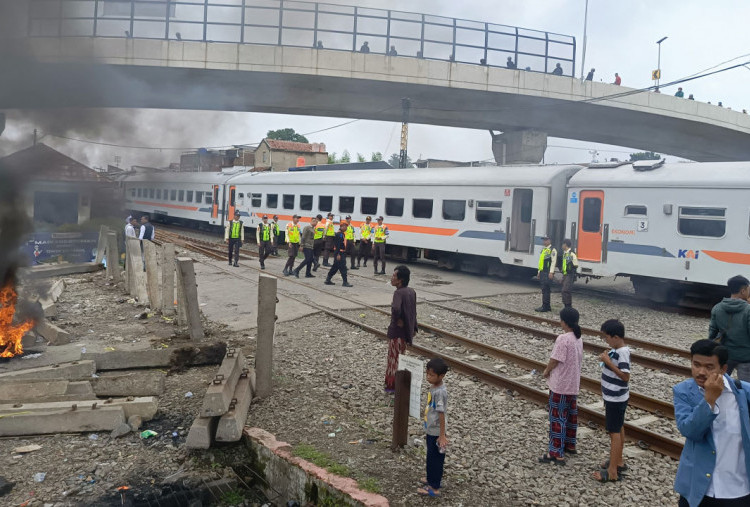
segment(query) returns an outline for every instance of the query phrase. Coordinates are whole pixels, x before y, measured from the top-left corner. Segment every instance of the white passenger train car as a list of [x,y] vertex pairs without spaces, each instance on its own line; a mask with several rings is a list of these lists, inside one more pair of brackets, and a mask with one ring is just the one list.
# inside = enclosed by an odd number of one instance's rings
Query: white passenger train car
[[688,289],[704,292],[724,285],[727,279],[738,274],[746,275],[750,261],[750,162],[708,163],[669,163],[645,161],[619,165],[595,165],[581,170],[569,181],[567,212],[568,219],[567,230],[576,245],[581,274],[600,276],[626,275],[632,279],[636,291],[658,301],[677,299]]
[[388,254],[403,259],[414,258],[424,253],[425,257],[438,260],[442,265],[504,274],[515,266],[536,269],[542,234],[550,233],[560,242],[564,231],[566,183],[581,166],[556,166],[522,166],[393,170],[330,171],[273,173],[244,173],[231,178],[226,184],[236,187],[236,207],[251,217],[246,224],[255,228],[263,215],[278,215],[282,230],[295,213],[300,215],[305,223],[312,216],[331,212],[342,218],[350,214],[357,229],[369,214],[374,221],[381,214],[390,232],[388,243]]

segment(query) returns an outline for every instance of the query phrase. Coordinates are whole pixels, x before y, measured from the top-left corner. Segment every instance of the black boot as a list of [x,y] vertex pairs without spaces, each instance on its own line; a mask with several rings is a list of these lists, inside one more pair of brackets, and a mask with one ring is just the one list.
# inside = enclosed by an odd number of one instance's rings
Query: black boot
[[238,267],[238,263],[236,260],[233,265],[234,267]]
[[344,287],[353,287],[353,285],[348,283],[347,281],[344,281],[342,285]]
[[309,274],[309,273],[304,276],[307,278],[314,278],[315,276],[316,275]]
[[535,309],[536,312],[551,312],[551,308],[550,307],[542,306]]
[[336,284],[329,279],[326,279],[324,283],[324,284],[329,285],[334,285]]
[[293,271],[293,275],[297,278],[299,278],[299,271],[300,270],[296,269],[294,270]]

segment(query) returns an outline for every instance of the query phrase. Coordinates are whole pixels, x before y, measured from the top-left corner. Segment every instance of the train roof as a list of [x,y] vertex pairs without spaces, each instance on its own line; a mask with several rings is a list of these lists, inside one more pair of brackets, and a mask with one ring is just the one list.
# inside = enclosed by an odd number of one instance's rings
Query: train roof
[[164,172],[140,172],[123,178],[123,181],[128,182],[172,183],[197,183],[220,184],[225,182],[232,177],[232,175],[219,172],[184,172],[166,171]]
[[497,166],[475,167],[393,169],[359,170],[349,175],[341,171],[303,172],[280,172],[246,173],[231,178],[231,184],[284,184],[315,185],[380,185],[459,186],[492,185],[501,186],[542,186],[549,185],[556,179],[561,177],[566,178],[580,170],[582,166],[572,165],[554,165],[544,166],[521,165],[517,166]]
[[658,163],[658,161],[646,161],[616,165],[608,165],[590,166],[580,171],[571,178],[569,185],[578,188],[629,188],[633,187],[642,188],[656,187],[661,188],[675,187],[680,188],[750,188],[750,162],[667,163]]

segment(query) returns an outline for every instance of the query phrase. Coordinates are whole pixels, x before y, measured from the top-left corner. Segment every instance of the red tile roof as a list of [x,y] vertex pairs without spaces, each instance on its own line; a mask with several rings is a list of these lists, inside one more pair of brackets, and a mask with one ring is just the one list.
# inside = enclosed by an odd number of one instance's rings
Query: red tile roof
[[105,174],[99,173],[75,160],[57,151],[42,143],[37,143],[36,145],[19,151],[0,159],[0,169],[31,175],[37,180],[56,181],[76,181],[107,182],[111,181]]
[[[264,140],[271,149],[281,151],[296,152],[317,153],[315,152],[325,153],[325,146],[317,143],[313,144],[271,139],[266,138]],[[318,147],[318,150],[314,150],[314,147]]]

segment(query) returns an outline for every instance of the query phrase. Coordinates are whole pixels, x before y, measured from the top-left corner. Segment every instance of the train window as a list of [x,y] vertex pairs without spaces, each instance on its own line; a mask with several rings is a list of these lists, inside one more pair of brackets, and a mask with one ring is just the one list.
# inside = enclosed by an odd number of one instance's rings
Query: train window
[[332,196],[319,196],[318,205],[318,210],[325,212],[332,212]]
[[443,219],[448,220],[462,221],[465,217],[466,201],[464,200],[443,200],[443,211],[442,213]]
[[130,189],[131,197],[136,197],[136,190],[135,188],[132,188]]
[[477,201],[476,208],[476,214],[475,214],[477,222],[490,223],[500,223],[502,220],[502,201]]
[[193,202],[193,191],[186,191],[186,201],[189,202]]
[[196,203],[200,203],[202,202],[203,192],[201,191],[195,191],[195,201]]
[[156,189],[156,199],[161,199],[161,189]]
[[137,190],[137,197],[142,197],[142,190],[143,189],[139,188]]
[[377,214],[378,201],[378,197],[361,197],[361,205],[360,209],[362,214],[369,215],[373,215]]
[[282,204],[284,209],[294,209],[295,198],[295,194],[283,194],[282,199]]
[[583,214],[581,224],[581,228],[583,232],[599,233],[601,229],[602,205],[602,201],[600,198],[588,197],[584,199],[583,206]]
[[178,193],[178,200],[182,202],[184,202],[185,195],[185,191],[183,190],[179,190]]
[[311,195],[301,195],[300,198],[300,208],[303,210],[312,210],[313,204],[313,196]]
[[685,235],[719,238],[724,236],[726,231],[726,209],[722,208],[679,207],[678,228],[679,233]]
[[251,198],[251,206],[257,208],[261,207],[262,198],[262,194],[260,193],[252,193],[250,194]]
[[177,190],[173,190],[175,189],[171,190],[170,191],[170,199],[171,201],[175,201],[177,197]]
[[155,197],[155,189],[151,188],[149,190],[149,198],[152,199]]
[[213,204],[212,192],[205,192],[205,203],[209,205]]
[[647,207],[642,205],[627,205],[625,208],[625,216],[647,216]]
[[266,197],[266,206],[269,208],[277,208],[278,206],[278,194],[267,194]]
[[402,216],[404,207],[404,198],[385,198],[385,211],[386,215],[393,216]]
[[432,217],[433,211],[433,199],[412,199],[412,210],[414,218],[424,218],[428,219]]
[[339,196],[339,212],[344,213],[354,213],[354,204],[355,198],[352,196]]

